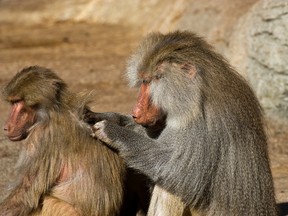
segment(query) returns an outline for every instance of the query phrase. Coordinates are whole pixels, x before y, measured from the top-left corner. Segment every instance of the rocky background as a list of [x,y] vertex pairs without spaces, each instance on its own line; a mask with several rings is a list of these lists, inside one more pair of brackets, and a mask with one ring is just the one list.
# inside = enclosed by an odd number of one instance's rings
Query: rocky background
[[[94,90],[97,96],[93,108],[98,111],[113,111],[129,113],[136,97],[136,91],[127,88],[127,83],[123,76],[127,58],[145,34],[152,31],[168,32],[176,29],[193,31],[206,38],[219,52],[223,54],[240,73],[247,78],[253,87],[265,111],[267,120],[267,132],[269,136],[269,147],[272,169],[275,185],[277,202],[288,202],[288,50],[288,0],[149,0],[144,1],[126,0],[49,0],[0,0],[0,85],[4,84],[18,71],[24,67],[35,64],[51,68],[59,74],[70,86],[72,90],[77,91],[85,89]],[[15,176],[14,167],[21,143],[14,143],[7,141],[1,130],[0,135],[0,200],[6,193],[3,187]],[[1,100],[0,113],[0,124],[3,124],[9,106]]]

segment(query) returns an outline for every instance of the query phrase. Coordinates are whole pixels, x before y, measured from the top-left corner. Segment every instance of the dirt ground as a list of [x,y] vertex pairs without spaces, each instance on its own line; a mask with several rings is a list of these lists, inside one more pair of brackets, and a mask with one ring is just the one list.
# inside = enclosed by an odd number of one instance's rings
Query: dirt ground
[[[135,29],[121,26],[63,23],[47,26],[36,26],[32,27],[22,26],[0,25],[0,85],[2,85],[7,81],[18,71],[27,66],[34,65],[44,66],[52,69],[58,73],[60,77],[64,79],[73,91],[92,90],[96,91],[95,102],[93,109],[99,111],[113,111],[129,113],[136,98],[136,91],[128,88],[124,75],[126,60],[141,39],[141,34]],[[269,145],[271,164],[275,184],[276,196],[278,202],[288,202],[288,137],[287,126],[268,119],[267,127],[269,138]],[[14,167],[17,158],[21,143],[13,143],[8,141],[4,136],[1,129],[0,136],[0,200],[6,193],[4,189],[5,185],[15,176]],[[0,124],[3,125],[8,109],[8,105],[2,101],[0,103]]]

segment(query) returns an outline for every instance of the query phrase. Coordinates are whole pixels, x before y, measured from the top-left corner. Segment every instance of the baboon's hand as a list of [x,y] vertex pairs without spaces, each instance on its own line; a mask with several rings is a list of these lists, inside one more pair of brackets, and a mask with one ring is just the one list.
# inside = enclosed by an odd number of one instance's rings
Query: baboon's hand
[[106,120],[104,120],[99,122],[98,122],[91,127],[92,128],[92,132],[91,136],[97,138],[101,141],[103,142],[110,147],[116,150],[121,151],[121,150],[126,145],[121,142],[120,141],[119,132],[124,129],[124,128],[116,124],[110,122]]
[[112,142],[112,140],[110,139],[105,131],[106,127],[108,123],[107,120],[103,120],[103,121],[98,122],[92,126],[92,132],[91,136],[97,138],[103,142],[104,142],[110,146],[113,147]]
[[98,122],[105,120],[109,121],[110,122],[121,126],[125,126],[130,120],[130,118],[124,115],[122,115],[118,113],[109,112],[103,113],[94,112],[90,110],[87,109],[84,114],[84,122],[85,122],[92,126]]
[[105,116],[101,113],[94,112],[88,109],[85,109],[84,113],[82,114],[84,115],[83,120],[85,122],[92,126],[93,125],[96,123],[105,119]]

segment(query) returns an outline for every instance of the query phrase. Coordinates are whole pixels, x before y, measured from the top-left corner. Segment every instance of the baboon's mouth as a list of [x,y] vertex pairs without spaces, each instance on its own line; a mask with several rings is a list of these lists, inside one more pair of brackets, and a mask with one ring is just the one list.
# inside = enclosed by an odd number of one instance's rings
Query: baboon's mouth
[[18,135],[7,135],[8,139],[11,141],[20,141],[26,138],[27,136],[27,134],[22,134]]

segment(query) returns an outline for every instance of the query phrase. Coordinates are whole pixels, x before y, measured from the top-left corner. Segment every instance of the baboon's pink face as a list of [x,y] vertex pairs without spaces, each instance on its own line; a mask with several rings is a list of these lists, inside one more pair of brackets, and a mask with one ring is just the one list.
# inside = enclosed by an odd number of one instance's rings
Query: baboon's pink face
[[11,104],[11,107],[9,115],[4,125],[4,132],[7,137],[12,141],[18,141],[22,140],[26,138],[29,132],[29,129],[32,127],[36,120],[35,110],[33,108],[26,106],[24,101],[19,98],[13,97],[12,97],[8,99]]
[[148,127],[153,126],[164,117],[163,111],[152,103],[150,91],[150,84],[148,83],[142,83],[140,87],[138,98],[135,106],[133,110],[133,117],[136,123],[143,125]]

